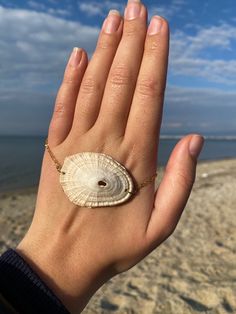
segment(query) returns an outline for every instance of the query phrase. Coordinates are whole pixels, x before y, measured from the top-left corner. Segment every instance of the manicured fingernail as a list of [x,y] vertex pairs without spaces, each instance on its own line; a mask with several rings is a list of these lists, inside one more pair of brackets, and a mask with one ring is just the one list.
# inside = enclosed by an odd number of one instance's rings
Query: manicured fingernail
[[162,19],[158,16],[154,16],[152,19],[148,28],[148,33],[149,35],[153,35],[157,34],[161,31],[162,25]]
[[129,0],[127,6],[125,10],[125,19],[130,20],[134,19],[140,16],[142,5],[141,6],[141,1],[135,0]]
[[69,60],[69,64],[73,67],[77,67],[80,63],[82,58],[82,53],[83,53],[82,49],[75,47],[74,47]]
[[113,33],[117,31],[120,25],[121,19],[121,17],[119,11],[115,10],[110,10],[110,11],[107,18],[106,19],[103,26],[103,30],[104,32],[109,34]]
[[200,154],[203,147],[204,142],[204,138],[202,136],[198,135],[194,135],[191,140],[189,146],[189,150],[190,154],[195,158],[199,158],[198,157]]
[[127,3],[127,5],[131,3],[141,3],[141,0],[128,0]]

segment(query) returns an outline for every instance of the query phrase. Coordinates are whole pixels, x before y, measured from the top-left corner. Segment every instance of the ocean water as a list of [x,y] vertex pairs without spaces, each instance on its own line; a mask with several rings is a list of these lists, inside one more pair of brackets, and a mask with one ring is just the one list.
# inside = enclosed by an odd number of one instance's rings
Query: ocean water
[[[14,189],[31,187],[38,185],[42,159],[44,151],[44,145],[45,137],[0,137],[0,192]],[[217,137],[219,138],[212,138],[206,139],[205,147],[200,157],[200,160],[213,160],[227,158],[236,158],[236,138]],[[178,141],[178,138],[165,137],[160,140],[159,153],[158,160],[159,158],[159,165],[165,165],[173,148]]]

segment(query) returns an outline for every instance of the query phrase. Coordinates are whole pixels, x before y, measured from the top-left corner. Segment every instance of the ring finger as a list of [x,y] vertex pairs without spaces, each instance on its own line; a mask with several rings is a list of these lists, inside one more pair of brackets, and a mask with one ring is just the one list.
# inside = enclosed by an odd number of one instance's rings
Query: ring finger
[[100,34],[95,52],[88,66],[81,84],[80,90],[78,95],[72,129],[72,133],[76,136],[83,134],[86,132],[92,127],[96,120],[98,115],[107,78],[116,50],[121,38],[123,26],[122,19],[118,11],[111,10],[108,16],[105,20]]

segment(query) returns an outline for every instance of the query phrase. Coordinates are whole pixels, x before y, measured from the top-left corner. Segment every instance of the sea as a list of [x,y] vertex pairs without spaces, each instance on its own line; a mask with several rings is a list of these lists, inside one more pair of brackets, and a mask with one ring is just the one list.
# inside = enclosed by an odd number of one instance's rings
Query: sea
[[[2,192],[19,189],[23,189],[36,186],[38,186],[42,159],[44,151],[44,147],[45,137],[0,136],[0,192]],[[208,160],[208,161],[221,159],[236,158],[236,136],[208,136],[206,139],[204,148],[200,156],[201,161]],[[161,166],[165,166],[171,152],[175,145],[179,140],[181,136],[162,136],[160,142],[158,156],[158,164]]]

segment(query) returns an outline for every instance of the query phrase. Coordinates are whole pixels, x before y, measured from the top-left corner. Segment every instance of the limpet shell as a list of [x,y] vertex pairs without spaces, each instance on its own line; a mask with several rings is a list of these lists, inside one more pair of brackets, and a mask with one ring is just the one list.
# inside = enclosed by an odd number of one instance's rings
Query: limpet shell
[[102,207],[113,206],[124,203],[132,197],[134,190],[134,184],[132,178],[124,166],[110,156],[100,153],[83,152],[65,158],[63,166],[61,170],[60,178],[60,182],[65,193],[68,197],[70,201],[77,205],[84,207]]

